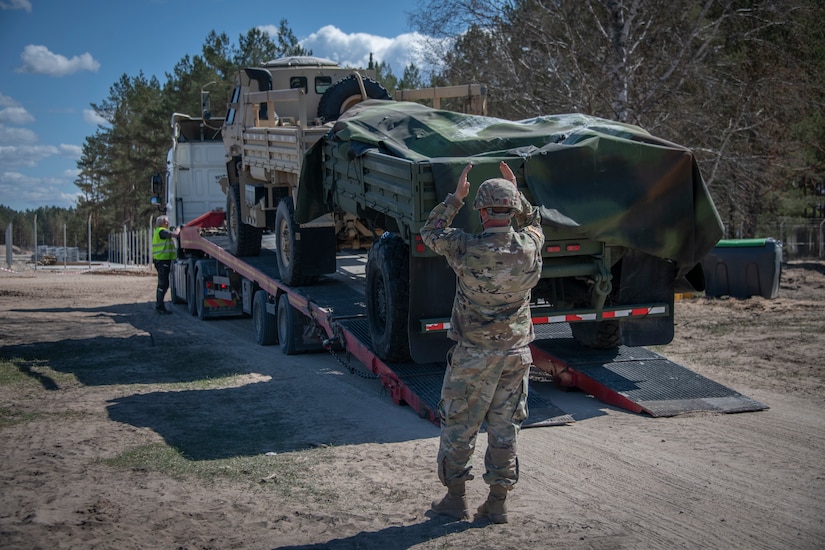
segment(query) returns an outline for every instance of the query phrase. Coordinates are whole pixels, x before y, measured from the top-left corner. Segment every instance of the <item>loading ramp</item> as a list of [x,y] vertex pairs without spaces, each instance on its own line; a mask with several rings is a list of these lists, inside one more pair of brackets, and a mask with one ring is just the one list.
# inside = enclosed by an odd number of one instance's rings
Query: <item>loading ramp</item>
[[590,349],[579,344],[572,335],[568,324],[536,326],[537,338],[533,345],[534,362],[538,368],[552,375],[560,385],[578,388],[604,402],[633,412],[650,414],[655,417],[665,417],[694,412],[738,413],[763,410],[769,407],[734,390],[696,373],[646,348],[621,346],[611,350]]

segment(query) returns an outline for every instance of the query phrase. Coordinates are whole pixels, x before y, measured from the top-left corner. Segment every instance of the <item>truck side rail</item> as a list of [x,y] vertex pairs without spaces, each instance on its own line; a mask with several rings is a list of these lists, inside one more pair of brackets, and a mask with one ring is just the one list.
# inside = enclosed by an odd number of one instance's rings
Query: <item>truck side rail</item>
[[395,99],[399,101],[414,101],[431,100],[433,108],[440,109],[440,105],[441,99],[448,99],[465,98],[465,107],[468,113],[486,116],[487,112],[486,93],[486,86],[478,84],[470,84],[454,86],[425,88],[417,89],[400,89],[395,92]]
[[325,184],[333,181],[336,205],[344,211],[355,212],[370,210],[389,216],[398,223],[401,236],[408,242],[412,235],[416,234],[437,202],[435,186],[430,164],[426,162],[417,162],[387,155],[377,151],[369,151],[361,157],[350,159],[340,147],[328,142],[325,146]]

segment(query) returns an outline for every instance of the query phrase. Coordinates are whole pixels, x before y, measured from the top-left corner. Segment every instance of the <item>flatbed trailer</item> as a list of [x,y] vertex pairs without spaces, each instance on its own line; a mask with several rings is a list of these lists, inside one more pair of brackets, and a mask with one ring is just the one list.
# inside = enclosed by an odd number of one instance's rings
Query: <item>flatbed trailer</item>
[[[350,371],[357,371],[350,362],[354,358],[383,383],[394,403],[408,405],[422,418],[438,424],[437,408],[445,367],[443,362],[423,363],[382,361],[373,350],[370,339],[363,285],[366,254],[362,253],[339,257],[337,274],[323,277],[311,286],[298,287],[285,285],[279,277],[273,236],[264,235],[260,256],[239,258],[229,253],[227,237],[202,236],[198,227],[183,227],[179,240],[179,258],[173,263],[171,286],[173,304],[186,303],[189,313],[202,318],[250,315],[255,329],[255,341],[262,345],[278,344],[285,354],[328,350]],[[620,346],[617,350],[596,350],[583,347],[574,339],[566,322],[536,325],[537,339],[532,345],[535,366],[564,388],[578,388],[611,405],[653,416],[672,416],[692,411],[739,412],[763,410],[766,406],[697,374],[645,348]],[[532,391],[528,403],[530,415],[525,426],[546,426],[573,423],[575,418]]]

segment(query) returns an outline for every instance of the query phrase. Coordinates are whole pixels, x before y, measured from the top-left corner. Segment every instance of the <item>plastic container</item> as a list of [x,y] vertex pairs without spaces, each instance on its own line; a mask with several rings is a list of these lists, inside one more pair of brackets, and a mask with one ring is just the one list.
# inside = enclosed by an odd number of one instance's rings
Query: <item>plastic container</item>
[[781,273],[782,243],[772,238],[758,239],[728,240],[719,241],[714,249],[701,261],[706,279],[706,296],[716,297],[725,296],[744,298],[759,296],[769,299],[777,298]]

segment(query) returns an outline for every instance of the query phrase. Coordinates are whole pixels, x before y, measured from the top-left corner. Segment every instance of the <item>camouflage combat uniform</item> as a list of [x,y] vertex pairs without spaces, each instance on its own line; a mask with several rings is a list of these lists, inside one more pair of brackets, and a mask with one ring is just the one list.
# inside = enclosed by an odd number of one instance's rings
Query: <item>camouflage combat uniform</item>
[[517,434],[527,415],[528,374],[532,359],[529,344],[534,338],[529,305],[531,290],[539,280],[542,266],[541,249],[544,240],[537,209],[519,192],[521,202],[514,217],[515,226],[489,228],[476,235],[449,226],[464,203],[452,194],[434,208],[421,232],[424,242],[435,251],[444,256],[457,275],[457,288],[448,336],[458,343],[450,350],[439,406],[441,434],[438,462],[439,479],[447,485],[471,479],[472,458],[479,429],[485,420],[488,437],[484,479],[487,484],[511,488],[518,481]]

